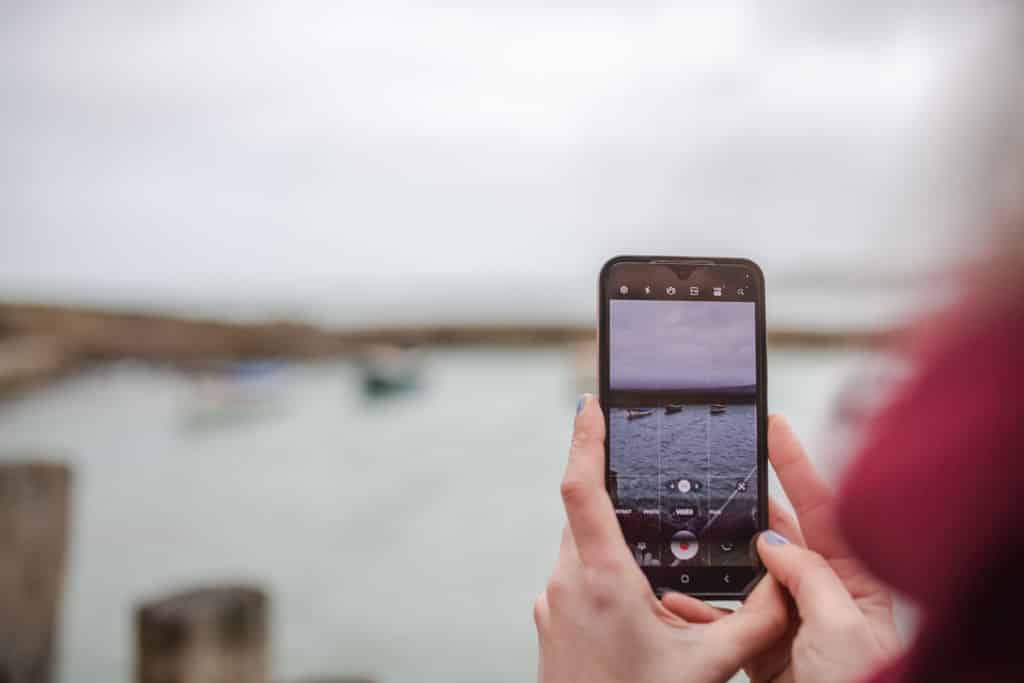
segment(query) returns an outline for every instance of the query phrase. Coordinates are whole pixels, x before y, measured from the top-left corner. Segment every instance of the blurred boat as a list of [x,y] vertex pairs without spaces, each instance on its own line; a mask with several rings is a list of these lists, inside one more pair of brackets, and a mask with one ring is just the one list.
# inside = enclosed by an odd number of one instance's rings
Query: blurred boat
[[713,415],[721,414],[726,412],[726,406],[722,404],[712,404],[710,407],[710,413]]
[[683,408],[682,404],[669,404],[665,406],[665,414],[672,414],[682,412]]
[[636,419],[649,416],[654,414],[654,409],[640,410],[629,409],[627,412],[627,419]]
[[280,375],[285,363],[266,361],[247,361],[207,367],[200,370],[192,376],[192,386],[183,408],[183,426],[189,430],[205,429],[267,417],[279,413],[281,388]]
[[419,386],[421,373],[422,356],[416,349],[382,345],[371,348],[362,359],[362,380],[364,393],[371,397],[378,398],[409,391]]

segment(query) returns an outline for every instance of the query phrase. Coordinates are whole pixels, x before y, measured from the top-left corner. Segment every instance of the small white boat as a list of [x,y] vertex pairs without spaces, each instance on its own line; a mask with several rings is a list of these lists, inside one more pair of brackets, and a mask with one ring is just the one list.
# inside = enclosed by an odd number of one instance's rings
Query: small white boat
[[188,431],[205,430],[273,416],[282,410],[282,363],[270,361],[244,361],[205,368],[191,377],[190,386],[182,412],[182,427]]
[[627,419],[631,420],[649,416],[654,414],[654,410],[652,409],[641,410],[635,409],[627,409]]

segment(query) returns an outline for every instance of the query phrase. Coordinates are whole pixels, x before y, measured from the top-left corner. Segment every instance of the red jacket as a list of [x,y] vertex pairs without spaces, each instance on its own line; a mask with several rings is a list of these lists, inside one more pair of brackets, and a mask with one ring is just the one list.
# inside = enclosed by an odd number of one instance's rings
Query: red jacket
[[903,658],[869,680],[873,683],[957,681],[1024,681],[1024,593],[1018,577],[1024,577],[1024,399],[1024,306],[1015,303],[962,318],[918,352],[919,370],[875,419],[863,449],[844,476],[839,505],[840,524],[852,548],[878,577],[917,604],[923,610],[919,633]]

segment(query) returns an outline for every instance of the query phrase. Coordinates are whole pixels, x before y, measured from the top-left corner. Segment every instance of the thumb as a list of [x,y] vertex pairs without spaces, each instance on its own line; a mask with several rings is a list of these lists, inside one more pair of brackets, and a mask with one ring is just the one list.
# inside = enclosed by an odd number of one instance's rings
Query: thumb
[[849,593],[831,567],[822,556],[801,546],[791,543],[778,533],[769,530],[759,536],[756,547],[761,560],[768,571],[791,595],[803,621],[810,623],[835,620],[859,611]]
[[710,648],[724,657],[724,663],[734,670],[744,666],[781,639],[787,631],[789,619],[787,602],[783,591],[773,577],[765,575],[748,597],[740,609],[719,617],[708,629],[708,638],[715,643]]

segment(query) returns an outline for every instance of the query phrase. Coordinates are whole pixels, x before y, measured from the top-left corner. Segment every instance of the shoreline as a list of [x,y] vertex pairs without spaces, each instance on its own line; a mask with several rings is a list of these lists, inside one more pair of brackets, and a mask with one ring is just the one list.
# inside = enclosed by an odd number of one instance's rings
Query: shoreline
[[[125,359],[188,366],[256,359],[311,360],[361,355],[380,347],[503,346],[521,348],[560,346],[595,346],[596,332],[592,326],[577,324],[462,324],[369,326],[357,328],[334,328],[283,319],[258,322],[234,322],[214,319],[88,307],[32,303],[0,302],[0,395],[9,395],[63,376],[88,365]],[[769,329],[768,345],[814,349],[882,348],[891,344],[898,331],[784,329]]]

